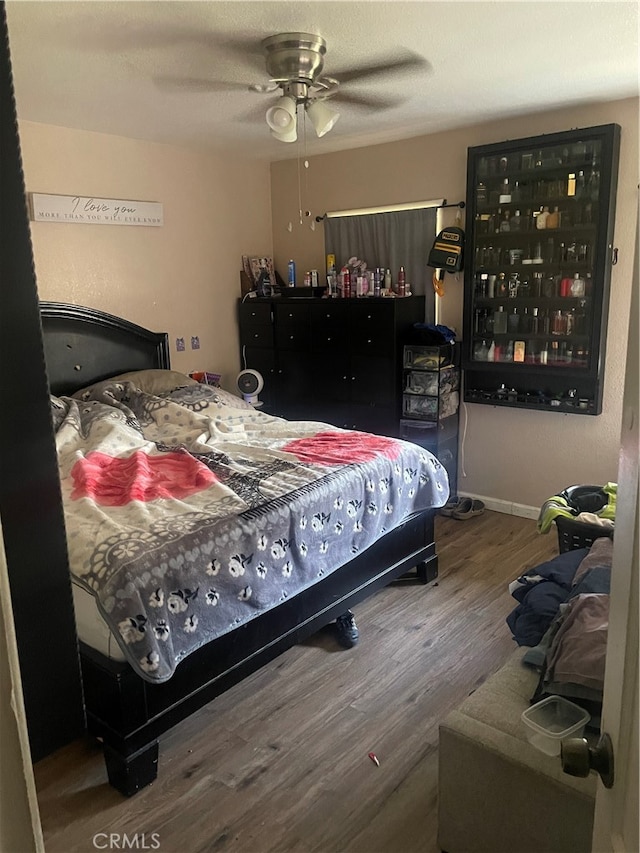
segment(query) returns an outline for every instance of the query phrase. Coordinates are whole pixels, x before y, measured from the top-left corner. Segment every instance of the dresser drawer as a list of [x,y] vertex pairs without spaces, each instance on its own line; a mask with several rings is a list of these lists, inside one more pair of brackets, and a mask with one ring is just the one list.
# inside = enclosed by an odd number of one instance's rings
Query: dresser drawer
[[320,304],[315,304],[311,306],[312,310],[311,315],[314,327],[327,324],[332,325],[348,323],[348,310],[350,306],[349,300],[340,300],[332,299],[330,300],[325,300]]
[[259,303],[254,300],[249,300],[241,304],[239,311],[240,323],[242,327],[246,327],[258,325],[271,326],[271,303]]
[[332,350],[343,351],[349,344],[349,336],[348,329],[342,319],[334,320],[331,319],[324,322],[314,324],[312,330],[312,347],[317,350],[328,351]]
[[307,325],[299,324],[279,324],[276,328],[275,340],[277,350],[308,350],[311,344],[310,337],[310,330]]
[[298,304],[294,303],[278,304],[274,304],[275,321],[276,327],[285,326],[297,325],[308,327],[310,322],[311,314],[310,306],[303,300]]
[[244,346],[257,347],[264,347],[273,348],[273,331],[271,325],[268,325],[248,325],[242,327],[242,343]]
[[391,300],[381,302],[370,303],[367,299],[362,300],[352,300],[350,305],[349,318],[349,323],[352,328],[387,330],[391,331],[394,327],[394,307]]
[[394,343],[395,339],[393,327],[388,327],[385,325],[381,327],[352,326],[349,333],[349,345],[351,352],[386,357],[392,360],[394,353]]

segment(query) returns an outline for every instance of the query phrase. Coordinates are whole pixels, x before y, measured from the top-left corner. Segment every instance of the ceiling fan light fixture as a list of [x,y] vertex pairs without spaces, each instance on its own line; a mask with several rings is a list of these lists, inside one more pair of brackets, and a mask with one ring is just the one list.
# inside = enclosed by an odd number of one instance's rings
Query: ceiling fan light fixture
[[322,100],[314,100],[305,105],[306,112],[311,122],[318,137],[322,137],[332,129],[340,116],[340,113],[330,107]]
[[271,135],[279,141],[291,143],[297,141],[297,128],[295,120],[291,127],[286,129],[285,131],[281,131],[271,130]]
[[292,98],[288,96],[283,96],[276,101],[266,112],[266,120],[268,125],[272,131],[278,134],[285,134],[296,127],[296,101]]

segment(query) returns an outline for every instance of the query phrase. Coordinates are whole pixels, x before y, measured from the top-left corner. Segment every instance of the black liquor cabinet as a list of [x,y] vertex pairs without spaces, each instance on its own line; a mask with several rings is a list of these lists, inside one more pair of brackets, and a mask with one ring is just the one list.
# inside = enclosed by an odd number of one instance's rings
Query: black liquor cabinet
[[467,178],[467,245],[465,275],[463,357],[465,402],[594,415],[602,411],[603,381],[611,267],[614,262],[613,234],[620,137],[620,126],[611,124],[469,148]]

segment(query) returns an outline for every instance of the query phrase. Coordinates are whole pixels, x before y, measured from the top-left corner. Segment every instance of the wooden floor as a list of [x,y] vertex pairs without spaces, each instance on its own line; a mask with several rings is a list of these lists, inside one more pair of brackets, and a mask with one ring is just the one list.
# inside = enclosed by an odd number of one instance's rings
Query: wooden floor
[[[426,587],[409,583],[391,585],[355,609],[361,640],[355,650],[340,650],[329,629],[288,652],[172,730],[160,743],[159,780],[128,801],[108,786],[99,748],[87,741],[77,742],[36,764],[36,775],[47,853],[92,852],[107,841],[96,833],[137,834],[137,849],[158,849],[163,853],[230,851],[241,853],[432,853],[436,852],[438,722],[505,661],[515,646],[504,619],[514,605],[506,584],[524,570],[558,553],[556,537],[537,535],[534,521],[486,511],[482,516],[463,521],[437,518],[436,537],[440,566],[439,581]],[[378,754],[380,768],[367,757],[370,750]]]

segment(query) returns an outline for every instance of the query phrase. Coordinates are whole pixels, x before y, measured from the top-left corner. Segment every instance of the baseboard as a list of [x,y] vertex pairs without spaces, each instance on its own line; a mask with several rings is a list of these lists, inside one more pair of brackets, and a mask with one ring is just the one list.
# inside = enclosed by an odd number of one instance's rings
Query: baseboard
[[501,500],[482,495],[460,492],[459,496],[464,497],[468,497],[481,500],[487,509],[506,514],[537,520],[540,512],[540,508],[523,504]]

